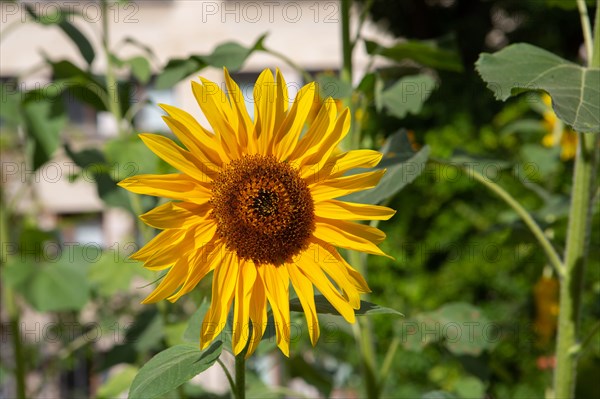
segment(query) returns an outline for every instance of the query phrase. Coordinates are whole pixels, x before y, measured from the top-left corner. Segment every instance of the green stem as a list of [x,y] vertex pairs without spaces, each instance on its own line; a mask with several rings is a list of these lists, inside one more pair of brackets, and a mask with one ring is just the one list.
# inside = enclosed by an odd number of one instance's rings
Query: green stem
[[592,32],[589,19],[587,7],[584,0],[577,0],[577,6],[579,11],[580,17],[586,51],[588,59],[588,63],[591,63],[593,52]]
[[[581,347],[578,343],[578,330],[580,322],[581,306],[581,298],[583,290],[584,275],[589,249],[593,196],[599,155],[598,150],[600,136],[578,132],[578,149],[575,160],[574,172],[565,255],[565,273],[561,282],[559,302],[558,333],[556,348],[556,368],[554,376],[554,394],[556,398],[572,398],[575,393],[578,355]],[[578,0],[578,4],[590,67],[595,68],[600,67],[600,57],[593,53],[594,46],[591,37],[587,9],[583,0]],[[594,39],[599,42],[600,1],[597,4],[595,35]]]
[[382,364],[379,375],[380,380],[382,384],[386,381],[393,362],[394,357],[396,353],[400,343],[400,338],[397,336],[393,338],[392,342],[389,347],[386,355]]
[[[366,391],[368,399],[375,399],[379,397],[379,387],[376,372],[376,361],[375,348],[370,319],[366,317],[362,318],[358,318],[356,322],[353,326],[353,333],[361,354],[362,368]],[[366,255],[355,251],[349,251],[349,256],[350,264],[354,266],[363,276],[366,276]]]
[[107,4],[107,0],[102,0],[102,16],[103,14],[102,22],[103,26],[102,37],[102,44],[106,60],[106,82],[109,101],[109,110],[114,117],[117,124],[117,129],[119,136],[123,136],[125,133],[122,128],[122,114],[119,102],[118,87],[117,81],[115,76],[109,44],[109,22]]
[[245,360],[246,350],[244,350],[235,356],[235,395],[236,399],[245,399]]
[[236,390],[236,386],[234,381],[226,365],[225,365],[218,357],[217,362],[220,366],[224,372],[229,383],[232,396],[235,395]]
[[528,211],[511,195],[499,185],[486,178],[472,168],[468,167],[460,166],[439,161],[431,161],[438,164],[457,168],[462,171],[466,175],[483,184],[502,199],[520,216],[522,220],[528,227],[538,241],[545,253],[548,259],[558,276],[564,276],[564,267],[559,255],[547,237]]
[[341,0],[341,18],[343,63],[341,74],[341,79],[352,84],[353,71],[352,62],[352,42],[350,36],[350,16],[351,0]]
[[[10,325],[15,363],[15,368],[14,372],[17,388],[17,398],[22,399],[26,399],[26,371],[24,358],[20,325],[20,312],[15,300],[15,294],[12,288],[3,281],[2,288],[3,302],[9,316]],[[10,217],[10,207],[3,208],[0,212],[0,236],[4,245],[9,236],[8,224]],[[1,263],[2,269],[5,269],[9,259],[8,255],[6,261]]]

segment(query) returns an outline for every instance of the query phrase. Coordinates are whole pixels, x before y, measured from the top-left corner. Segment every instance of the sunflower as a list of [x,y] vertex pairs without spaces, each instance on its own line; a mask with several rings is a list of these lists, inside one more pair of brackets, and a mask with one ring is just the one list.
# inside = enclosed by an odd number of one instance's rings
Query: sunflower
[[291,106],[285,81],[278,69],[275,76],[267,69],[260,74],[254,89],[254,121],[248,114],[241,90],[225,70],[226,93],[215,83],[201,78],[201,84],[193,82],[192,87],[196,100],[212,128],[212,132],[199,124],[189,113],[168,105],[161,105],[166,123],[185,148],[162,135],[140,134],[141,139],[154,153],[181,173],[158,175],[150,174],[133,176],[122,181],[118,185],[135,193],[174,199],[140,216],[143,223],[163,231],[132,256],[150,270],[166,272],[159,284],[143,303],[151,303],[165,299],[174,302],[191,290],[212,271],[211,305],[202,323],[200,346],[204,349],[222,332],[233,304],[232,347],[236,355],[247,347],[247,357],[254,352],[266,329],[268,303],[273,314],[277,346],[289,357],[290,325],[290,282],[304,310],[311,342],[315,345],[320,335],[314,296],[316,288],[349,323],[355,322],[355,310],[360,307],[359,295],[370,291],[363,277],[341,256],[336,247],[387,256],[377,245],[384,240],[386,234],[357,220],[387,220],[396,212],[388,207],[346,202],[334,198],[375,187],[385,172],[380,170],[351,174],[346,173],[354,168],[373,168],[383,155],[373,150],[358,150],[341,153],[334,151],[349,130],[350,118],[348,108],[338,114],[335,102],[329,98],[324,101],[314,121],[305,129],[306,121],[315,97],[316,84],[310,83],[300,89]]

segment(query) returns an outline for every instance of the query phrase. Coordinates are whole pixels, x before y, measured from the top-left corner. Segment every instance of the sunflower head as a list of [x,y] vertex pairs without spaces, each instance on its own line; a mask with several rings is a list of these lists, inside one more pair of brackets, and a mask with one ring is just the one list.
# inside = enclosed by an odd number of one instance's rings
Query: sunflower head
[[387,256],[376,246],[386,237],[381,230],[356,222],[362,220],[388,220],[395,212],[391,208],[342,201],[335,198],[375,187],[385,170],[351,174],[353,168],[375,168],[383,155],[373,150],[337,151],[337,147],[349,131],[350,117],[347,108],[338,113],[336,102],[329,98],[321,102],[315,117],[307,123],[317,95],[314,82],[303,86],[290,104],[286,82],[278,69],[274,76],[268,68],[260,74],[254,89],[254,119],[250,118],[240,89],[225,70],[225,92],[215,83],[201,78],[201,83],[192,82],[192,90],[211,128],[202,126],[187,112],[168,105],[160,105],[168,113],[163,118],[183,147],[162,135],[142,134],[141,138],[149,149],[180,172],[161,175],[139,175],[121,181],[119,185],[135,193],[164,197],[173,200],[142,215],[143,222],[162,231],[131,257],[144,262],[146,269],[167,271],[157,287],[143,302],[149,303],[165,299],[175,301],[193,289],[201,280],[212,272],[211,305],[202,324],[201,347],[207,346],[221,333],[233,306],[233,350],[236,355],[246,348],[248,357],[255,350],[265,331],[269,306],[273,314],[278,345],[284,354],[289,355],[290,329],[290,285],[298,297],[306,317],[309,335],[314,346],[320,335],[314,296],[316,288],[348,322],[354,322],[355,312],[360,306],[360,294],[370,291],[363,277],[337,252],[340,248]]

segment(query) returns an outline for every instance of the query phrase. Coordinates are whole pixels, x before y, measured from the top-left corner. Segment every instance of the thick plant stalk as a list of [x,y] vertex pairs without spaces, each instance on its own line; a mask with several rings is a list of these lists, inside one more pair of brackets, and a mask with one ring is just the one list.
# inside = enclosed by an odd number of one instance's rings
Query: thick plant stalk
[[235,356],[235,399],[245,399],[245,361],[246,349]]
[[[558,332],[556,351],[557,366],[554,377],[554,396],[561,399],[574,397],[575,393],[577,362],[580,350],[578,343],[578,329],[580,322],[581,301],[585,268],[589,250],[589,241],[592,211],[591,207],[598,162],[598,135],[577,132],[578,148],[575,160],[574,175],[564,264],[565,272],[561,282],[559,305]],[[585,0],[578,0],[578,6],[580,12],[590,67],[600,67],[598,54],[591,54],[594,48],[591,36]],[[599,43],[600,0],[597,2],[594,42]]]

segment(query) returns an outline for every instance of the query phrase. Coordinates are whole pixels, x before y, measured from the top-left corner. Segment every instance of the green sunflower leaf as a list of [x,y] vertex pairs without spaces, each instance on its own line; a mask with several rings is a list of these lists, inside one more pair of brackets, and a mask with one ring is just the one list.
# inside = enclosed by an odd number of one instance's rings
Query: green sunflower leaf
[[245,61],[254,51],[263,50],[263,44],[266,34],[262,34],[251,47],[246,47],[234,42],[223,43],[216,47],[212,53],[207,55],[193,55],[185,59],[171,59],[164,68],[162,73],[158,75],[155,84],[155,88],[159,90],[166,89],[171,87],[188,76],[199,71],[208,66],[212,66],[218,68],[226,67],[233,71],[240,69]]
[[[401,313],[391,308],[384,307],[365,301],[361,301],[361,305],[360,309],[354,311],[357,316],[365,315],[384,314],[394,314],[400,316],[405,316]],[[333,305],[322,295],[315,295],[315,304],[317,313],[325,314],[340,315]],[[301,304],[299,298],[292,298],[290,301],[290,311],[300,312],[304,312]]]
[[79,50],[82,56],[89,66],[90,66],[95,58],[95,52],[92,45],[89,40],[76,26],[71,23],[68,19],[80,14],[76,12],[69,11],[58,9],[54,12],[37,14],[31,5],[25,4],[25,10],[35,22],[45,26],[56,25],[72,40]]
[[408,58],[424,66],[444,70],[460,72],[464,69],[459,55],[456,51],[442,48],[434,41],[429,41],[409,40],[398,43],[391,47],[386,47],[373,41],[365,40],[367,52],[371,55],[379,55],[400,63]]
[[[429,157],[430,150],[428,146],[424,146],[418,152],[414,152],[405,130],[400,130],[389,137],[380,151],[384,154],[383,159],[377,167],[377,169],[386,168],[386,173],[375,188],[359,192],[342,197],[341,200],[345,201],[369,204],[375,204],[380,203],[386,199],[390,198],[416,179],[425,169],[426,163]],[[364,172],[364,169],[356,172]]]
[[34,144],[33,165],[36,170],[50,159],[60,144],[60,134],[67,121],[66,114],[61,102],[54,101],[44,98],[36,101],[32,100],[25,101],[22,108],[26,131],[28,136],[33,140]]
[[157,354],[143,366],[133,380],[128,397],[130,399],[149,399],[160,397],[173,390],[207,369],[215,363],[222,351],[222,342],[216,341],[202,352],[197,345],[183,344],[171,347]]
[[424,103],[429,97],[435,88],[436,82],[431,76],[423,74],[418,75],[408,76],[400,79],[393,85],[381,93],[381,105],[392,115],[400,119],[404,118],[408,114],[419,114]]
[[476,68],[490,90],[494,92],[496,99],[504,101],[508,98],[529,91],[546,91],[552,99],[552,104],[555,114],[566,124],[572,126],[574,130],[581,132],[600,133],[600,69],[586,68],[566,60],[538,47],[523,43],[511,45],[493,54],[481,54],[476,64]]

